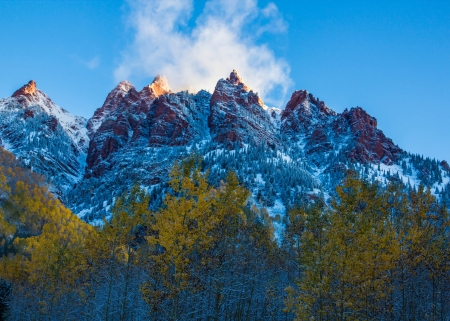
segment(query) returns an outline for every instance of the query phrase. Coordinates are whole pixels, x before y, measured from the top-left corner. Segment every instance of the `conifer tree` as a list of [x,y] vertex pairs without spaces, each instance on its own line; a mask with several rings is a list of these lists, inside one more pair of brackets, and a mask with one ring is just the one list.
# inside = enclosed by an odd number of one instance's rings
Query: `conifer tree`
[[7,282],[4,278],[0,278],[0,321],[6,321],[8,317],[9,313],[9,307],[11,299],[12,289],[11,283]]

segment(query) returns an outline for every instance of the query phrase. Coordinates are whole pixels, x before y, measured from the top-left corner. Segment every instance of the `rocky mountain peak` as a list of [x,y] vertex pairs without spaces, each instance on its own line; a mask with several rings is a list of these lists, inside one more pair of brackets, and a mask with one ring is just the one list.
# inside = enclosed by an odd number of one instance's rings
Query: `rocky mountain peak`
[[306,90],[296,90],[292,95],[290,100],[287,104],[284,113],[285,117],[292,112],[299,110],[307,111],[309,113],[311,109],[311,104],[315,106],[316,111],[326,115],[337,115],[334,111],[327,107],[325,103],[314,96]]
[[307,100],[308,92],[309,91],[303,90],[297,90],[292,94],[291,98],[287,104],[285,110],[288,111],[293,111],[298,106],[302,104]]
[[103,114],[107,112],[110,112],[116,108],[117,106],[124,98],[132,90],[136,91],[134,86],[128,81],[124,80],[119,83],[107,96],[104,103],[101,108],[97,109],[94,114],[94,117],[100,113]]
[[[165,76],[157,76],[151,84],[138,91],[129,81],[123,80],[108,94],[102,107],[98,108],[87,124],[85,119],[71,115],[56,104],[31,81],[14,93],[12,97],[0,99],[0,143],[35,171],[46,175],[56,187],[54,191],[76,211],[90,220],[107,214],[113,198],[136,180],[144,186],[157,186],[164,188],[173,161],[184,157],[193,150],[202,154],[208,167],[215,171],[213,175],[218,183],[227,167],[236,171],[254,193],[255,200],[264,202],[265,206],[280,209],[279,201],[288,206],[322,184],[324,192],[331,191],[348,169],[366,164],[364,173],[374,173],[373,179],[385,177],[386,167],[377,169],[373,165],[381,162],[395,170],[407,155],[377,128],[377,120],[360,107],[355,107],[336,114],[321,100],[305,90],[296,90],[283,110],[266,107],[258,94],[247,87],[237,71],[233,70],[229,75],[218,81],[213,94],[201,91],[195,95],[184,91],[173,94]],[[438,165],[448,178],[450,167],[447,162],[443,161]],[[408,161],[408,169],[414,162]],[[443,184],[438,190],[443,191]]]
[[131,88],[135,88],[134,87],[129,81],[125,80],[123,80],[117,85],[113,91],[118,92],[128,92]]
[[347,108],[343,113],[342,115],[347,118],[356,130],[360,130],[365,127],[368,126],[374,128],[378,127],[377,126],[377,122],[376,118],[369,115],[363,108],[359,107],[354,107],[349,110],[348,112]]
[[243,83],[241,76],[238,74],[237,70],[233,69],[233,70],[230,74],[229,78],[228,79],[231,83],[236,84]]
[[172,92],[172,91],[165,76],[159,75],[157,76],[156,76],[151,84],[143,88],[140,93],[143,98],[152,100],[162,95],[164,95]]
[[264,108],[264,104],[260,97],[248,87],[243,82],[236,70],[232,70],[229,78],[219,80],[210,101],[210,114],[208,122],[214,140],[221,143],[230,144],[238,142],[239,143],[250,141],[259,144],[263,143],[271,146],[276,144],[277,140],[275,130],[269,115]]
[[285,134],[289,135],[309,132],[314,125],[318,123],[327,123],[332,117],[336,116],[336,112],[327,107],[325,103],[318,98],[314,97],[312,94],[305,90],[297,90],[292,95],[281,115],[281,131]]
[[230,84],[239,86],[240,84],[244,90],[249,91],[251,90],[243,81],[242,77],[238,74],[237,70],[234,69],[230,74],[229,78],[227,78],[227,80]]
[[398,146],[393,143],[391,139],[387,138],[382,131],[377,128],[377,120],[366,112],[362,107],[354,107],[349,110],[346,109],[339,117],[347,123],[352,134],[352,138],[354,147],[346,154],[348,158],[364,163],[374,163],[381,162],[388,165],[391,165],[398,160],[403,152]]
[[0,144],[7,150],[11,152],[27,166],[37,172],[46,176],[52,184],[50,187],[53,194],[63,198],[73,185],[80,180],[84,171],[84,160],[86,156],[89,140],[85,126],[87,121],[82,117],[73,115],[53,102],[44,92],[36,88],[36,82],[32,80],[13,93],[12,97],[0,99]]
[[12,97],[16,97],[26,95],[32,95],[36,93],[36,84],[34,80],[30,80],[29,82],[13,93]]
[[124,109],[139,99],[139,94],[133,85],[129,81],[125,80],[119,83],[107,96],[102,106],[95,111],[93,117],[88,121],[87,126],[88,131],[90,136],[99,128],[104,119],[108,118],[116,113],[120,113],[122,109]]

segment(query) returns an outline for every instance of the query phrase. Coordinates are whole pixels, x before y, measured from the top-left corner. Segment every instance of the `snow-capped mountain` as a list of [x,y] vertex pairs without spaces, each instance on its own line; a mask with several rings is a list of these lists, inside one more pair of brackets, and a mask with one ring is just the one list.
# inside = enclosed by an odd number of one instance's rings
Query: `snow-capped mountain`
[[450,199],[450,168],[445,161],[440,162],[407,153],[397,146],[378,129],[376,119],[359,107],[337,113],[311,94],[304,90],[295,91],[284,109],[269,108],[234,70],[228,78],[219,80],[212,95],[204,90],[194,94],[185,91],[173,93],[164,77],[159,76],[149,85],[139,91],[129,82],[123,81],[107,95],[105,102],[87,123],[83,118],[73,116],[56,105],[31,82],[6,99],[0,100],[0,136],[3,145],[36,171],[45,174],[59,190],[65,203],[87,221],[94,221],[106,215],[115,197],[137,182],[150,192],[153,208],[160,205],[170,169],[175,161],[195,152],[203,156],[205,166],[211,170],[211,182],[218,185],[229,169],[233,169],[241,180],[252,192],[250,203],[266,208],[272,217],[282,217],[288,208],[316,197],[320,192],[326,197],[331,194],[348,169],[353,169],[366,179],[379,182],[397,181],[410,188],[424,184],[445,203]]
[[14,154],[27,166],[33,170],[46,176],[52,184],[50,189],[63,198],[72,189],[73,185],[81,179],[84,173],[85,161],[89,142],[86,126],[86,119],[71,114],[57,105],[44,93],[36,88],[36,83],[32,80],[15,92],[11,97],[0,100],[0,142],[3,147]]
[[344,153],[346,158],[353,162],[368,163],[376,163],[380,162],[390,165],[399,160],[403,152],[400,148],[393,143],[391,139],[385,137],[382,131],[377,128],[377,120],[360,107],[352,108],[339,114],[327,107],[325,103],[306,91],[302,90],[294,92],[281,116],[281,134],[285,135],[291,141],[301,143],[308,157],[316,166],[323,167],[328,165],[327,158],[331,154]]
[[184,146],[195,137],[207,135],[207,128],[206,117],[210,95],[202,91],[195,96],[186,92],[172,93],[164,77],[157,77],[150,86],[144,87],[139,93],[129,82],[121,82],[108,96],[102,107],[96,110],[93,117],[88,122],[89,135],[91,139],[88,152],[86,173],[85,178],[100,177],[120,163],[123,154],[136,149],[136,153],[143,148],[151,146]]

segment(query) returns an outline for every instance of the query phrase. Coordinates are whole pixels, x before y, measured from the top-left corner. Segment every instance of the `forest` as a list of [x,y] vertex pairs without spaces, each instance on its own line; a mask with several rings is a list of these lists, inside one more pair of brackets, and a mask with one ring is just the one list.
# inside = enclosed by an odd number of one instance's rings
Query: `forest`
[[232,171],[221,181],[212,185],[209,171],[200,157],[194,155],[175,164],[170,173],[169,187],[162,205],[157,208],[152,207],[150,195],[137,183],[115,200],[109,217],[99,226],[93,226],[82,221],[49,192],[45,178],[26,169],[9,153],[0,148],[0,320],[211,320],[443,320],[450,320],[450,285],[449,212],[425,187],[406,187],[394,181],[386,185],[361,179],[356,171],[348,171],[331,199],[318,198],[292,206],[284,219],[285,231],[281,238],[275,239],[272,220],[265,209],[247,204],[250,192]]

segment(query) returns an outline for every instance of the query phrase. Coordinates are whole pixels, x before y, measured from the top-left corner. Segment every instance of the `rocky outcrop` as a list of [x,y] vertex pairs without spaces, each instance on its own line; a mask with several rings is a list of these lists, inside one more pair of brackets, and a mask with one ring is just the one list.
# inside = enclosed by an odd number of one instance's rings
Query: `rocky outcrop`
[[186,92],[172,93],[165,77],[157,76],[150,85],[145,87],[139,92],[127,81],[122,82],[112,91],[108,95],[102,107],[97,110],[89,121],[88,126],[91,139],[87,159],[85,178],[100,177],[113,168],[119,161],[113,154],[119,153],[131,153],[136,148],[168,146],[184,146],[193,139],[205,134],[207,114],[209,113],[209,101],[211,95],[203,91],[194,96]]
[[160,96],[168,94],[172,92],[172,91],[165,76],[157,75],[151,84],[143,88],[140,93],[142,99],[146,100],[148,101],[153,100]]
[[36,94],[36,84],[34,80],[30,80],[27,84],[23,86],[12,94],[12,97],[28,96],[31,95]]
[[108,94],[106,99],[103,105],[95,111],[93,117],[90,118],[87,124],[88,133],[91,138],[102,124],[105,119],[116,116],[124,111],[129,109],[131,105],[140,100],[140,96],[139,94],[131,83],[127,81],[122,81]]
[[207,92],[200,92],[196,97],[185,92],[175,94],[171,94],[162,96],[155,102],[150,121],[149,146],[181,146],[185,145],[197,137],[204,136],[206,128],[206,118],[209,112],[205,107],[205,103],[208,103],[210,96]]
[[278,142],[275,128],[270,118],[269,114],[265,111],[264,104],[260,97],[247,86],[243,82],[236,70],[232,71],[229,78],[219,80],[216,86],[210,102],[210,114],[208,120],[212,140],[230,146],[236,143],[242,146],[242,143],[265,144],[271,146],[275,146]]
[[389,165],[398,160],[402,153],[401,149],[393,143],[391,139],[385,137],[382,131],[377,128],[377,121],[360,107],[356,107],[339,114],[327,107],[325,103],[304,90],[294,92],[281,116],[281,133],[293,141],[298,141],[302,143],[306,153],[317,167],[327,166],[325,156],[329,153],[342,152],[352,161],[364,163],[373,163],[382,162]]
[[352,141],[354,145],[351,149],[347,151],[347,157],[352,160],[364,163],[376,163],[381,162],[388,165],[391,165],[400,158],[403,152],[398,146],[393,143],[391,139],[387,138],[382,131],[377,128],[377,122],[375,118],[367,114],[365,110],[360,107],[352,108],[348,111],[346,110],[339,116],[346,120],[352,134]]
[[294,91],[290,100],[287,104],[281,115],[281,132],[286,135],[290,136],[294,136],[300,133],[312,132],[314,126],[327,123],[333,116],[337,116],[335,112],[327,107],[325,103],[312,95],[305,90]]

